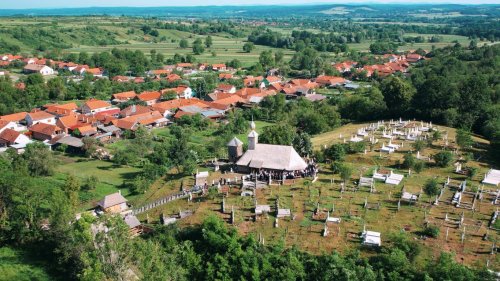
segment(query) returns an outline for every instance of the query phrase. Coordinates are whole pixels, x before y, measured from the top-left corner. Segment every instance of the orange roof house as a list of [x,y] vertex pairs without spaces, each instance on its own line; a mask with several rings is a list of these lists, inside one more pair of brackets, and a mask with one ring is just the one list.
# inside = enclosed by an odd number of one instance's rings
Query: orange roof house
[[322,75],[317,77],[315,82],[321,85],[326,86],[335,86],[344,84],[346,81],[343,77],[329,76]]
[[120,111],[119,115],[122,117],[126,117],[141,114],[151,112],[152,110],[151,108],[147,106],[136,105],[132,105]]
[[148,126],[160,126],[164,125],[168,122],[159,111],[153,111],[151,112],[143,113],[112,121],[113,124],[117,127],[124,130],[136,130],[139,125]]
[[60,105],[59,104],[47,105],[44,107],[46,108],[46,112],[48,112],[57,116],[64,116],[69,114],[77,110],[78,108],[78,106],[73,102],[69,103]]
[[227,67],[226,66],[225,64],[212,64],[212,70],[217,71],[225,71]]
[[84,103],[81,108],[82,113],[86,114],[95,113],[96,113],[107,110],[111,108],[112,108],[111,104],[105,101],[95,99],[91,99]]
[[18,112],[20,113],[16,113],[7,115],[0,116],[0,120],[2,120],[14,122],[19,122],[25,119],[28,113],[26,112]]
[[175,74],[171,74],[166,77],[166,78],[168,82],[174,82],[182,79],[179,75]]
[[232,79],[233,78],[233,74],[229,73],[222,73],[218,75],[219,79],[224,80]]
[[39,140],[43,141],[46,140],[50,140],[63,132],[62,129],[54,125],[41,123],[38,123],[29,128],[29,130],[31,133],[33,138]]
[[148,91],[144,92],[140,93],[142,94],[137,95],[137,99],[144,102],[148,105],[152,105],[158,102],[159,101],[162,95],[160,91]]
[[118,102],[123,102],[136,98],[137,94],[133,91],[127,91],[129,92],[125,92],[117,93],[112,95],[113,99],[113,101]]

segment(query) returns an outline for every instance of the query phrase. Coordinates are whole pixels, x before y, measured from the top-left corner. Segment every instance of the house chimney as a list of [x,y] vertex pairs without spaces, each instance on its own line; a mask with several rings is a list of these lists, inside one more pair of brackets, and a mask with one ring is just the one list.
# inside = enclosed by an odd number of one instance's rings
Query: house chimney
[[118,192],[121,196],[121,189],[119,189]]

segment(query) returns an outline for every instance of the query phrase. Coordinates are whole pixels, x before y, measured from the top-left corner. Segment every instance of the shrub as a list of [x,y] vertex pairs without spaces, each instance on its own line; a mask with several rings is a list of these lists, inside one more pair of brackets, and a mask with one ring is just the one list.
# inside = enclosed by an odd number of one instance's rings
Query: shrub
[[441,167],[445,167],[449,166],[449,165],[453,159],[453,156],[451,152],[447,151],[441,151],[434,155],[433,158],[436,163],[437,166]]
[[423,234],[429,237],[436,238],[437,238],[440,232],[439,228],[437,226],[429,225],[423,230]]

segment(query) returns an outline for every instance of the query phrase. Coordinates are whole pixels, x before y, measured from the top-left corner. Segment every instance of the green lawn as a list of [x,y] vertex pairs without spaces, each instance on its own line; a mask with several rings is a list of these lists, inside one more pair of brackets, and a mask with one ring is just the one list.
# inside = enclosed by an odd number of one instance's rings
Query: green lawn
[[47,273],[42,265],[27,254],[19,250],[15,250],[9,247],[2,247],[0,250],[0,280],[35,281],[54,280]]
[[132,179],[140,170],[139,168],[115,165],[115,164],[109,161],[93,160],[77,157],[58,156],[62,164],[57,167],[57,172],[52,178],[63,183],[68,173],[74,175],[83,182],[86,179],[91,176],[96,176],[99,181],[95,190],[81,192],[81,198],[84,202],[83,208],[93,207],[94,202],[103,198],[104,196],[121,190],[122,194],[130,199],[130,193],[128,189],[123,187],[124,181]]

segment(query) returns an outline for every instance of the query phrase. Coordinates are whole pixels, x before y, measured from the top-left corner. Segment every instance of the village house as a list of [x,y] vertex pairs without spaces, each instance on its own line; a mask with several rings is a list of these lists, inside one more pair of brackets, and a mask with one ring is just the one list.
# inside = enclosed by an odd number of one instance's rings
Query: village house
[[127,211],[128,210],[127,199],[126,199],[122,196],[120,190],[119,192],[108,195],[105,196],[102,200],[98,202],[96,209],[97,212],[100,213],[105,212],[103,213],[119,214]]
[[84,74],[89,74],[93,76],[94,77],[103,77],[104,72],[103,69],[99,68],[89,68],[84,71]]
[[142,94],[137,95],[137,99],[141,101],[146,103],[149,107],[150,106],[157,103],[160,99],[162,95],[160,91],[147,91],[145,92],[140,93]]
[[191,69],[193,68],[193,64],[191,63],[178,63],[176,66],[176,70],[181,71],[185,70],[186,69]]
[[316,78],[315,82],[322,86],[327,87],[332,87],[344,85],[346,83],[346,79],[345,79],[342,77],[333,76],[329,76],[321,75]]
[[236,87],[232,85],[228,84],[219,84],[215,90],[215,92],[224,93],[228,93],[232,94],[236,93]]
[[75,112],[78,108],[78,106],[73,102],[65,104],[60,105],[58,104],[52,104],[44,105],[45,111],[56,116],[57,117],[65,116]]
[[161,113],[163,116],[167,117],[173,115],[175,112],[175,110],[185,106],[196,105],[196,106],[208,108],[209,107],[206,102],[200,100],[196,98],[193,98],[189,99],[178,99],[161,102],[151,106],[152,109],[157,111]]
[[227,69],[226,65],[224,64],[212,64],[212,70],[214,71],[223,72],[221,71],[226,71]]
[[169,88],[161,90],[161,94],[163,95],[169,92],[174,92],[177,94],[177,98],[180,99],[189,99],[193,97],[193,92],[191,88],[187,86],[181,85],[175,88]]
[[21,60],[23,57],[19,55],[6,54],[6,55],[1,56],[0,58],[2,61],[6,61],[10,62],[18,60]]
[[120,111],[119,114],[120,117],[123,118],[140,114],[147,113],[153,111],[150,106],[134,105],[136,104],[129,106]]
[[114,76],[112,79],[112,81],[123,83],[128,82],[131,80],[130,78],[126,76],[122,76],[118,75],[119,76]]
[[419,61],[424,59],[424,57],[416,53],[411,53],[407,55],[406,56],[406,60],[410,63],[415,63]]
[[70,133],[70,129],[71,130],[83,122],[79,119],[79,115],[77,113],[73,113],[68,115],[58,118],[56,122],[56,125],[60,128],[66,133]]
[[23,72],[27,74],[38,73],[44,76],[50,75],[54,75],[55,71],[50,67],[45,65],[32,64],[28,64],[23,68]]
[[127,91],[129,92],[124,92],[113,94],[112,97],[113,98],[112,102],[117,103],[121,103],[126,102],[130,100],[134,99],[138,96],[137,95],[134,91]]
[[81,112],[84,114],[93,114],[112,109],[113,107],[111,104],[105,101],[93,99],[91,99],[87,101],[81,106]]
[[16,123],[11,121],[1,120],[0,121],[0,133],[4,131],[5,130],[9,129],[11,130],[15,130],[16,126]]
[[224,99],[229,97],[233,95],[234,94],[219,92],[215,92],[207,95],[205,99],[210,102],[216,101],[220,99]]
[[140,125],[151,128],[154,127],[160,127],[164,126],[168,124],[168,120],[158,111],[145,112],[147,113],[138,114],[126,117],[121,119],[117,119],[112,121],[113,125],[123,130],[135,131]]
[[90,68],[89,67],[88,65],[79,65],[72,70],[73,73],[81,76],[84,75],[85,71]]
[[262,76],[256,76],[258,77],[251,76],[247,76],[247,77],[243,79],[243,83],[244,87],[252,87],[256,85],[256,83],[260,82],[265,78]]
[[[22,132],[27,130],[26,121],[27,112],[21,112],[17,113],[7,115],[1,116],[0,117],[0,121],[5,121],[12,122],[16,125],[13,129],[19,132]],[[11,128],[12,130],[12,127],[8,127]]]
[[344,61],[346,62],[337,63],[333,64],[333,68],[334,68],[341,73],[344,73],[351,72],[351,69],[355,68],[357,64],[357,62],[351,61]]
[[32,126],[39,123],[43,123],[48,124],[55,125],[56,121],[56,116],[47,112],[38,110],[38,111],[31,112],[26,115],[26,120],[28,127]]
[[233,78],[233,74],[229,73],[222,73],[218,75],[219,79],[219,80],[224,81],[224,80],[228,80]]
[[54,125],[42,123],[37,123],[29,128],[29,130],[31,134],[33,139],[40,140],[40,141],[51,140],[56,137],[63,134],[64,133],[62,129]]
[[279,84],[283,81],[282,80],[280,77],[276,76],[268,76],[262,80],[260,86],[262,88],[271,87],[269,86]]
[[28,144],[32,142],[26,135],[22,134],[21,133],[11,129],[7,128],[8,129],[1,130],[0,137],[0,151],[2,151],[7,148],[12,146],[18,150],[18,151],[23,150],[26,146]]
[[180,76],[174,73],[175,74],[169,74],[166,78],[168,82],[172,83],[176,81],[178,81],[182,79]]

